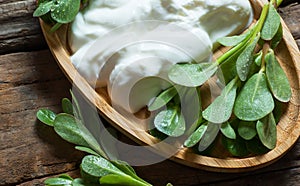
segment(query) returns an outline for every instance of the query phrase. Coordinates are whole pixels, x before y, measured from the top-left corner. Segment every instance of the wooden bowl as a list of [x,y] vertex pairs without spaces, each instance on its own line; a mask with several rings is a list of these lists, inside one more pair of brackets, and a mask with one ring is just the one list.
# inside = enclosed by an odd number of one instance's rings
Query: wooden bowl
[[[282,19],[282,23],[284,36],[283,40],[277,48],[275,52],[281,65],[288,76],[292,89],[292,99],[286,106],[286,110],[277,126],[277,132],[278,136],[276,148],[269,152],[263,155],[241,158],[230,157],[225,151],[214,152],[214,157],[210,157],[196,154],[189,149],[183,147],[173,156],[170,159],[182,164],[211,171],[226,172],[239,172],[252,170],[266,166],[277,160],[281,157],[291,148],[298,138],[300,133],[299,113],[300,99],[299,87],[300,67],[299,51],[297,45]],[[77,71],[72,64],[70,60],[70,53],[68,49],[67,39],[67,27],[62,28],[53,34],[49,33],[50,27],[41,21],[41,26],[48,45],[62,70],[72,83],[76,85],[87,100],[91,103],[96,106],[100,114],[109,121],[111,125],[136,142],[141,145],[147,145],[151,146],[159,141],[152,136],[143,128],[138,124],[131,121],[116,111],[110,104],[109,98],[105,89],[94,90],[87,82]],[[251,0],[252,5],[254,10],[255,20],[259,17],[263,5],[266,1]],[[173,147],[167,143],[163,143],[158,147],[153,147],[153,151],[161,154]],[[215,57],[223,53],[227,49],[219,48],[215,53]],[[133,128],[137,128],[141,130],[129,130]]]

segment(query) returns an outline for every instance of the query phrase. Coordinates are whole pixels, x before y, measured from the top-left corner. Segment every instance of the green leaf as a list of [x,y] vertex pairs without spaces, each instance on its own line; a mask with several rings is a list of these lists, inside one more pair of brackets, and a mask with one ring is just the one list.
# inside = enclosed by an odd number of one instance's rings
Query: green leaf
[[77,178],[73,180],[72,185],[73,186],[99,186],[99,182],[98,178],[97,181],[93,182],[93,183],[88,181],[91,181],[89,180],[85,180],[81,178]]
[[201,152],[205,150],[213,143],[217,136],[219,132],[220,128],[220,124],[208,123],[207,129],[200,141],[199,143],[198,150]]
[[177,95],[177,91],[175,87],[173,86],[169,88],[160,93],[155,99],[149,106],[148,109],[149,111],[153,111],[158,109],[164,106],[173,98]]
[[111,185],[134,186],[151,186],[151,185],[147,183],[139,182],[138,180],[132,179],[128,176],[124,176],[118,175],[111,174],[104,176],[100,178],[100,184],[103,185]]
[[199,125],[196,125],[201,123],[198,123],[202,121],[202,106],[201,97],[200,88],[194,88],[186,87],[181,89],[180,88],[179,94],[180,98],[179,103],[180,101],[181,113],[183,114],[185,121],[186,126],[190,126],[189,131],[193,132]]
[[82,159],[81,168],[84,172],[92,176],[97,177],[101,177],[110,174],[125,175],[125,174],[110,162],[107,160],[101,157],[102,156],[87,155]]
[[106,155],[101,148],[96,140],[93,136],[81,122],[81,121],[77,119],[73,116],[68,114],[63,113],[58,115],[57,116],[54,121],[54,130],[55,130],[57,134],[67,141],[74,144],[82,146],[91,148],[97,152],[99,154],[104,157],[106,157]]
[[275,107],[273,111],[273,115],[276,123],[277,123],[279,122],[281,117],[284,112],[284,107],[283,103],[277,100],[275,100]]
[[272,37],[271,44],[271,48],[274,49],[276,48],[281,41],[283,37],[283,31],[281,23],[280,25],[277,32],[273,38]]
[[185,123],[184,118],[180,112],[179,108],[175,106],[170,106],[165,110],[164,110],[157,114],[154,120],[154,124],[156,128],[157,129],[161,132],[169,136],[176,137],[180,136],[184,133],[185,129]]
[[137,180],[146,184],[148,184],[148,183],[139,177],[137,175],[133,168],[126,162],[120,160],[116,160],[111,162],[119,169],[126,174]]
[[202,114],[205,119],[213,123],[223,123],[225,122],[230,118],[236,97],[237,83],[237,78],[235,78],[222,90],[221,95],[216,98],[203,112]]
[[169,136],[159,131],[155,128],[154,128],[150,130],[149,129],[149,133],[153,136],[159,139],[159,140],[163,140],[167,138]]
[[255,54],[254,59],[255,64],[260,67],[262,62],[262,53],[263,55],[262,51],[262,49],[259,53]]
[[275,56],[273,51],[272,51],[267,54],[265,58],[266,62],[266,74],[270,89],[276,99],[282,102],[288,102],[290,99],[292,94],[291,92],[291,88],[287,77],[285,73],[278,62]]
[[40,3],[35,11],[34,10],[33,16],[35,17],[39,17],[46,14],[46,13],[50,12],[51,8],[53,5],[53,1],[45,1],[47,2]]
[[51,17],[56,21],[59,23],[68,23],[74,20],[76,16],[79,11],[80,7],[80,0],[54,0],[54,5],[52,6],[51,13]]
[[72,182],[72,180],[63,178],[48,178],[50,179],[46,179],[44,182],[45,185],[50,186],[71,186]]
[[58,30],[62,25],[62,23],[55,23],[55,25],[50,29],[50,33],[52,33]]
[[253,122],[241,121],[238,126],[238,132],[241,137],[246,140],[250,140],[254,138],[256,135],[257,134],[256,129],[256,123],[252,121]]
[[234,130],[231,126],[229,122],[226,122],[222,124],[220,130],[224,136],[225,136],[230,139],[236,139],[236,135]]
[[258,138],[259,137],[255,137],[255,138],[246,141],[246,146],[248,150],[249,151],[254,154],[264,154],[268,152],[269,151],[270,151],[269,149],[264,146]]
[[87,147],[89,147],[89,145],[86,141],[85,138],[86,134],[81,130],[79,126],[81,122],[73,117],[73,116],[68,114],[62,113],[63,114],[58,114],[54,121],[54,128],[57,134],[67,141],[71,143]]
[[192,133],[184,143],[184,146],[189,147],[191,147],[198,143],[201,139],[205,133],[207,129],[207,123],[205,123],[201,125],[197,128],[197,130]]
[[259,36],[257,36],[253,42],[249,43],[247,47],[246,47],[237,59],[236,63],[237,73],[239,77],[242,81],[245,81],[247,79],[250,68],[251,63],[252,65],[253,59],[253,53],[256,45],[259,39]]
[[275,120],[273,115],[272,113],[257,122],[256,127],[259,138],[264,146],[268,148],[269,149],[273,149],[276,147],[277,137],[277,132]]
[[111,162],[119,169],[123,172],[127,174],[128,175],[132,176],[132,177],[136,176],[136,172],[135,171],[127,162],[119,160],[115,160]]
[[67,174],[63,174],[59,175],[59,178],[68,179],[69,180],[73,180],[73,178]]
[[236,63],[237,59],[243,51],[246,46],[244,46],[242,47],[232,55],[229,56],[225,61],[221,63],[220,68],[219,68],[217,73],[218,77],[222,83],[227,84],[234,78],[236,77],[237,73]]
[[234,36],[230,36],[221,38],[216,41],[218,42],[222,45],[225,46],[235,46],[243,41],[248,37],[246,36],[249,36],[252,31],[250,30],[248,30],[245,34]]
[[276,34],[278,30],[281,23],[280,20],[280,16],[277,12],[276,8],[272,5],[274,4],[270,4],[269,7],[268,13],[266,19],[262,28],[261,34],[261,38],[265,40],[271,40]]
[[212,75],[214,75],[218,68],[217,69],[218,64],[217,63],[207,62],[209,63],[204,63],[194,64],[190,63],[182,64],[176,64],[172,66],[168,74],[170,80],[177,84],[184,86],[191,87],[196,87],[201,85],[207,81]]
[[41,122],[50,126],[53,126],[55,118],[56,118],[56,114],[52,111],[47,109],[41,109],[37,112],[36,116]]
[[246,121],[255,121],[260,119],[264,117],[270,113],[274,108],[274,101],[272,95],[268,89],[266,77],[264,73],[260,72],[252,76],[246,83],[237,97],[234,107],[234,114],[240,119]]
[[222,138],[222,143],[225,148],[234,156],[242,157],[248,155],[249,153],[246,146],[244,139],[243,141],[238,135],[237,138],[235,140],[227,138],[224,135]]
[[77,150],[91,154],[91,155],[100,156],[100,155],[91,149],[87,147],[79,146],[75,146],[76,151]]
[[73,186],[86,186],[89,185],[85,183],[83,179],[79,178],[77,178],[73,180],[72,185]]
[[69,114],[73,115],[73,106],[71,101],[67,98],[63,98],[62,101],[62,108],[63,112]]

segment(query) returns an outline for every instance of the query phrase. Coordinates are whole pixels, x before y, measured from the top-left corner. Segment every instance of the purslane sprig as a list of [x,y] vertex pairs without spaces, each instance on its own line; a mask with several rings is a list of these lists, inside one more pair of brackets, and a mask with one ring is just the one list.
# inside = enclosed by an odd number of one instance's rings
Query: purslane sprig
[[65,174],[61,175],[56,178],[50,178],[44,181],[45,184],[51,186],[63,185],[75,186],[105,185],[121,185],[152,186],[137,175],[132,167],[125,162],[117,160],[110,160],[95,138],[88,130],[85,126],[84,122],[81,117],[79,106],[74,95],[72,93],[73,103],[65,97],[62,101],[62,105],[63,113],[56,114],[52,111],[47,109],[40,109],[37,113],[37,118],[43,123],[54,128],[56,133],[65,140],[76,145],[75,149],[88,153],[82,160],[80,168],[82,177],[74,179]]
[[[225,37],[218,40],[219,43],[225,46],[233,46],[230,50],[217,59],[216,62],[196,63],[191,62],[177,64],[172,67],[169,72],[169,78],[176,86],[180,85],[184,87],[199,88],[209,79],[216,74],[221,82],[225,83],[225,87],[217,98],[199,115],[200,121],[196,121],[194,133],[181,131],[180,133],[189,135],[184,145],[190,148],[198,143],[198,150],[204,150],[202,141],[210,142],[206,147],[212,143],[211,139],[215,138],[216,129],[209,131],[208,128],[213,125],[220,130],[223,135],[223,145],[233,156],[244,156],[250,153],[264,153],[269,150],[275,148],[277,139],[276,130],[276,124],[273,112],[280,116],[280,112],[276,112],[275,102],[288,102],[291,97],[291,90],[289,82],[286,75],[279,64],[273,50],[280,42],[282,38],[282,28],[279,14],[277,12],[276,7],[283,1],[275,1],[273,0],[264,6],[259,19],[255,25],[242,35],[236,36]],[[158,131],[168,135],[170,129],[174,133],[176,122],[171,125],[166,125],[162,131],[158,126]],[[170,88],[157,97],[164,95],[164,100],[168,100],[167,105],[172,103],[173,96],[165,97]],[[156,120],[155,126],[170,123],[169,118],[164,118],[159,124]],[[167,111],[161,110],[157,117],[161,118],[160,114]],[[254,143],[260,150],[253,150]],[[177,113],[180,113],[180,107],[177,108]],[[177,118],[174,112],[173,118]],[[209,140],[204,136],[210,136]],[[151,104],[149,108],[154,107]],[[154,100],[153,104],[157,104]]]
[[33,16],[36,17],[41,17],[46,23],[53,24],[51,31],[52,32],[56,31],[61,25],[69,23],[73,21],[80,10],[81,7],[85,7],[88,2],[88,0],[38,0],[38,3],[37,8],[34,12]]

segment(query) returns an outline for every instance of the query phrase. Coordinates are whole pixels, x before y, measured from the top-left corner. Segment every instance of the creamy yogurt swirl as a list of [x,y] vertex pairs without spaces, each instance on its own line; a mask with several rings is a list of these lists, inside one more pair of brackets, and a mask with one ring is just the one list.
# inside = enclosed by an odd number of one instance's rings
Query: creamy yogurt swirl
[[239,32],[251,21],[251,7],[248,0],[91,0],[87,8],[78,14],[75,20],[72,24],[69,36],[69,44],[74,54],[71,58],[73,64],[92,86],[107,86],[109,94],[113,103],[132,113],[137,111],[149,103],[150,99],[154,97],[163,89],[169,86],[167,75],[168,70],[174,63],[194,61],[199,62],[210,59],[212,46],[218,38]]

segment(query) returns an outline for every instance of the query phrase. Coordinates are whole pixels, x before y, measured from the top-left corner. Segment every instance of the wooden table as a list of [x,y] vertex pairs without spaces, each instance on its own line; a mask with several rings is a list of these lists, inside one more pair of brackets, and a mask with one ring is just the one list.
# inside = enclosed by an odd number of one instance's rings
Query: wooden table
[[[0,94],[0,185],[42,185],[43,179],[64,173],[68,173],[74,176],[79,176],[79,164],[84,154],[75,150],[72,145],[59,138],[50,127],[45,126],[36,121],[35,113],[38,109],[44,107],[50,108],[57,112],[61,111],[60,104],[61,98],[69,96],[71,85],[60,70],[49,51],[41,33],[38,20],[31,17],[35,7],[35,0],[0,0]],[[198,170],[177,164],[168,160],[154,165],[143,167],[136,167],[137,174],[155,185],[165,185],[168,181],[181,186],[194,185],[300,185],[300,140],[282,159],[270,166],[253,172],[233,174],[215,173]],[[296,0],[288,1],[280,10],[281,15],[285,20],[300,47],[300,5]]]

